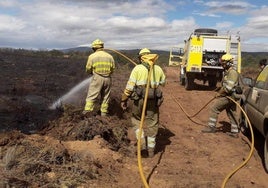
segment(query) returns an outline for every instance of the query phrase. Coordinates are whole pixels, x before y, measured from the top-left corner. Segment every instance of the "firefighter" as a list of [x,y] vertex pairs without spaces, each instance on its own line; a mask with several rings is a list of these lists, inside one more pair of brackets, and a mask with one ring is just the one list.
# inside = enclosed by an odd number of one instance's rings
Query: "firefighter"
[[267,64],[267,59],[262,59],[259,61],[259,65],[262,71],[264,68]]
[[221,86],[216,94],[216,98],[215,101],[210,110],[210,113],[208,121],[208,126],[204,129],[201,131],[204,133],[214,133],[217,131],[216,126],[217,121],[219,113],[223,111],[224,110],[226,110],[228,118],[230,119],[231,127],[231,132],[226,133],[230,136],[237,138],[238,136],[239,131],[237,123],[236,104],[226,97],[227,96],[234,98],[235,98],[236,94],[236,88],[238,84],[239,78],[239,74],[233,67],[233,58],[230,54],[226,54],[222,56],[221,61],[222,66],[224,70],[224,75],[222,83],[222,86]]
[[156,141],[156,136],[158,132],[159,120],[159,107],[163,101],[163,97],[162,92],[159,87],[159,85],[165,86],[166,77],[162,69],[159,65],[154,65],[150,66],[150,62],[149,59],[152,58],[153,63],[158,58],[158,54],[151,54],[150,50],[146,48],[140,50],[139,54],[139,58],[140,64],[136,65],[133,69],[131,73],[125,89],[122,95],[121,102],[121,107],[124,111],[128,106],[127,101],[129,99],[133,100],[132,114],[131,121],[133,126],[130,131],[135,135],[135,140],[139,139],[139,127],[141,120],[144,99],[149,70],[152,66],[152,73],[150,81],[150,86],[147,103],[145,115],[145,119],[143,129],[141,135],[141,149],[147,152],[148,157],[152,157],[154,156]]
[[89,74],[93,74],[90,85],[88,89],[88,93],[86,99],[86,103],[84,109],[83,114],[87,116],[88,115],[94,110],[94,105],[96,101],[100,94],[101,104],[100,110],[101,112],[101,116],[107,116],[109,104],[111,88],[112,80],[111,75],[113,72],[115,68],[114,58],[108,53],[103,50],[104,46],[104,42],[99,39],[97,39],[92,42],[91,46],[93,51],[95,52],[90,55],[89,55],[86,66],[86,70]]

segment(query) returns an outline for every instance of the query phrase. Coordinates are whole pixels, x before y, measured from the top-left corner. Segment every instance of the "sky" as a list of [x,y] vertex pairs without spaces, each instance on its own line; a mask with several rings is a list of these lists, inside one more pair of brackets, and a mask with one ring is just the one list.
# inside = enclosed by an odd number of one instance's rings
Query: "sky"
[[242,51],[253,52],[268,52],[268,5],[267,0],[241,0],[237,1],[197,0],[186,0],[182,1],[178,0],[0,0],[0,47],[17,48],[40,50],[63,49],[71,48],[81,46],[90,46],[91,42],[98,38],[104,42],[105,48],[116,49],[114,50],[148,48],[152,50],[168,50],[173,46],[183,46],[184,42],[196,28],[210,28],[217,29],[219,34],[225,35],[228,33],[233,36],[240,35]]

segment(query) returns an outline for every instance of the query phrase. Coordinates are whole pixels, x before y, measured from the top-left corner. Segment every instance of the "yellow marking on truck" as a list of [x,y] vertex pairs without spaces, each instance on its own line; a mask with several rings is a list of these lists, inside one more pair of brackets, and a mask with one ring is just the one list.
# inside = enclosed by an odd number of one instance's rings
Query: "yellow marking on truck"
[[[202,55],[203,38],[201,37],[197,37],[193,36],[192,40],[190,42],[190,48],[188,60],[189,66],[185,67],[187,68],[187,71],[192,71],[191,67],[195,65],[195,72],[200,71],[201,71],[202,61]],[[197,68],[196,66],[197,64],[198,66]]]

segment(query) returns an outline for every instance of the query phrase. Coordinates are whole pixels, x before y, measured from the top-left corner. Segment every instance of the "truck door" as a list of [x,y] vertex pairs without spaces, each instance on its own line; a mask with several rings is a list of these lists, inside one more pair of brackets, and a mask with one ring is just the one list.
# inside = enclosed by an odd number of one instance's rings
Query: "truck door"
[[248,111],[248,114],[252,122],[259,131],[263,133],[263,124],[264,120],[265,108],[267,108],[268,102],[268,66],[266,66],[263,70],[258,76],[256,80],[255,86],[253,87],[252,92],[249,96],[248,103],[249,103],[247,111]]

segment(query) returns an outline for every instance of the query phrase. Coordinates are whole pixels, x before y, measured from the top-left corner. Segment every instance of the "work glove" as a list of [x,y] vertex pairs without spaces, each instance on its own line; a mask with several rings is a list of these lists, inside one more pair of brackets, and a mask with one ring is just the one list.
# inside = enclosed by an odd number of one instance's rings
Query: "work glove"
[[221,88],[222,87],[217,87],[214,91],[218,92]]
[[92,69],[87,69],[86,67],[86,73],[90,74],[94,73],[92,71]]
[[216,91],[215,98],[223,97],[222,96],[222,94],[217,92]]
[[127,105],[127,101],[122,101],[120,105],[121,105],[122,110],[125,111],[126,110],[128,106]]
[[123,92],[121,99],[121,104],[120,105],[123,110],[126,110],[128,106],[127,107],[128,96],[124,93]]
[[222,86],[218,91],[215,96],[215,98],[222,97],[228,96],[227,95],[227,94],[223,88]]

